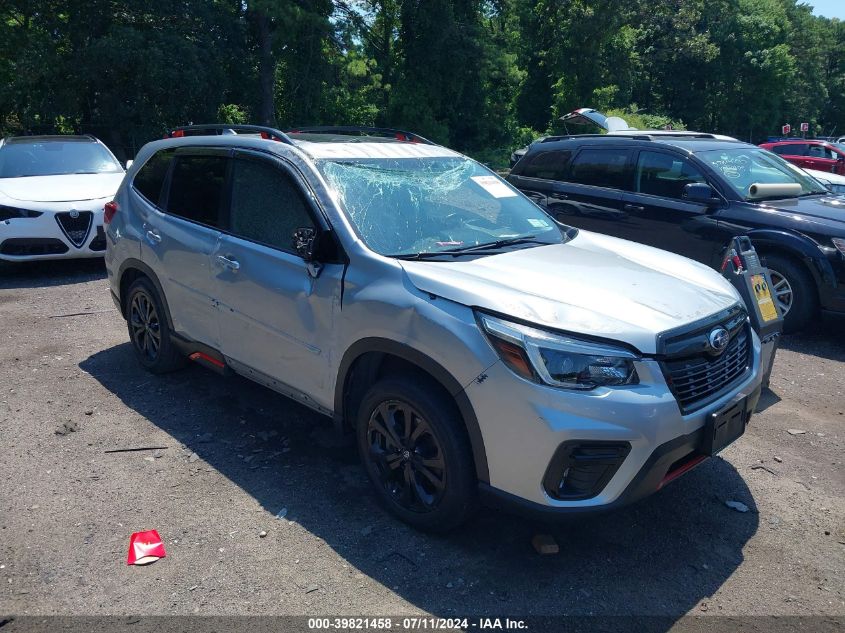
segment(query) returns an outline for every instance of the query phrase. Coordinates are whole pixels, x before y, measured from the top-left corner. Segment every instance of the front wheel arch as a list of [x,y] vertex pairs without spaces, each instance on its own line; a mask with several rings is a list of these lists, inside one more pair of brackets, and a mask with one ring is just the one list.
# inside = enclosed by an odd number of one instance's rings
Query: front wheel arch
[[345,352],[339,368],[335,388],[334,410],[337,421],[351,428],[356,414],[355,407],[369,387],[387,367],[414,372],[421,372],[451,397],[459,411],[470,442],[477,480],[489,484],[489,472],[483,438],[474,409],[460,382],[439,363],[425,354],[411,347],[389,339],[369,338],[357,341]]

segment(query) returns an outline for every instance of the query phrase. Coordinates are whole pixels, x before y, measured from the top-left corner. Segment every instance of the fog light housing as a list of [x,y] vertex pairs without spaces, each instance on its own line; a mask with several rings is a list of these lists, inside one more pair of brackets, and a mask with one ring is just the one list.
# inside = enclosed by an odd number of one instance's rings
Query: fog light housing
[[631,448],[629,442],[589,441],[574,440],[565,442],[559,446],[552,459],[543,480],[545,490],[551,497],[561,500],[582,500],[594,497],[602,491],[622,464],[629,453]]

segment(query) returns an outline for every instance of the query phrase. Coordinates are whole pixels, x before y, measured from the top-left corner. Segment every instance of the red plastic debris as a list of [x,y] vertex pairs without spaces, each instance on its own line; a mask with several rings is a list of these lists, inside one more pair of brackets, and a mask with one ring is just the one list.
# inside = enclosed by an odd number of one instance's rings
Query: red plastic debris
[[133,533],[130,538],[129,549],[127,561],[127,565],[146,565],[166,556],[163,543],[156,529],[147,531]]

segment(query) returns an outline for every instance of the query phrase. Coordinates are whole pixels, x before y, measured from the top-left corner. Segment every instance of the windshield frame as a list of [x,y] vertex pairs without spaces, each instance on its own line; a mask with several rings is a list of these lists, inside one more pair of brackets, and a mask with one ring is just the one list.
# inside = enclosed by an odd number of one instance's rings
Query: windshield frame
[[[694,153],[696,157],[710,172],[714,174],[725,189],[739,200],[751,203],[757,203],[772,199],[796,199],[809,196],[830,194],[829,190],[811,175],[805,172],[799,167],[771,151],[764,148],[751,145],[742,145],[737,147],[725,147],[717,149],[703,149]],[[798,184],[802,186],[802,193],[796,196],[749,197],[748,192],[735,186],[725,172],[717,167],[716,163],[708,159],[706,155],[715,155],[721,153],[741,153],[761,155],[772,163],[784,175],[794,179],[790,182],[785,182],[776,184]]]
[[[489,168],[466,156],[458,154],[445,154],[434,156],[367,157],[319,158],[313,161],[313,165],[325,185],[326,191],[341,215],[344,224],[369,252],[384,257],[403,260],[424,259],[432,261],[453,260],[457,258],[473,258],[491,255],[518,248],[529,248],[535,246],[566,243],[577,235],[578,229],[564,225],[554,219],[547,211]],[[378,171],[378,167],[367,163],[381,161],[460,161],[475,168],[474,176],[495,176],[498,185],[507,187],[514,195],[507,197],[520,199],[522,203],[528,203],[548,224],[548,228],[544,228],[538,237],[536,228],[519,234],[511,233],[497,238],[491,237],[488,243],[445,244],[443,250],[413,250],[406,252],[383,252],[373,245],[361,229],[345,196],[335,188],[333,175],[326,170],[326,166],[337,165],[349,165]],[[508,242],[497,247],[499,241]],[[466,185],[468,179],[463,181],[462,186]],[[381,171],[392,171],[387,167]],[[544,237],[552,238],[547,242]]]
[[4,158],[3,153],[16,150],[12,148],[31,146],[63,145],[70,146],[93,147],[103,157],[109,159],[114,169],[93,171],[64,171],[45,173],[3,175],[2,164],[0,164],[0,179],[34,178],[39,177],[83,175],[124,174],[125,170],[123,166],[106,146],[96,140],[71,138],[65,140],[54,138],[48,140],[33,138],[31,141],[27,139],[16,140],[12,143],[8,142],[0,145],[0,159]]

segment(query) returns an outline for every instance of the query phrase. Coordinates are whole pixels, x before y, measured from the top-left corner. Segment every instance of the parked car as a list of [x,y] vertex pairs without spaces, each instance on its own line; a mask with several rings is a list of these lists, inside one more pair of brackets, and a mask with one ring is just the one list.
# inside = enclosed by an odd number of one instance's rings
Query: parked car
[[[625,120],[619,117],[609,117],[594,109],[588,108],[579,108],[560,117],[565,126],[572,125],[598,128],[610,135],[620,134],[625,135],[636,131],[653,135],[669,135],[675,137],[689,135],[694,136],[699,133],[680,130],[638,130],[629,126]],[[549,136],[541,136],[533,141],[530,145],[513,151],[510,157],[510,169],[527,153],[529,146],[544,140]],[[727,140],[737,140],[732,137],[721,135],[712,135],[716,138]]]
[[238,135],[210,135],[223,126],[198,126],[210,133],[153,142],[143,147],[106,213],[108,281],[140,363],[154,374],[177,369],[186,357],[222,372],[234,371],[295,399],[354,431],[364,467],[382,502],[395,515],[420,529],[447,530],[466,520],[477,498],[550,516],[616,507],[654,492],[741,435],[760,395],[760,346],[738,294],[720,274],[685,258],[631,242],[562,226],[490,170],[460,154],[407,134],[412,141],[310,131],[291,135],[267,128],[237,126]]
[[752,145],[707,134],[678,135],[632,132],[625,134],[552,137],[533,145],[510,173],[508,180],[563,223],[667,249],[719,269],[725,244],[735,235],[748,234],[772,273],[776,299],[785,316],[785,331],[794,332],[806,326],[820,309],[845,313],[845,201],[771,152]]
[[777,154],[786,160],[800,167],[820,171],[845,175],[845,145],[819,140],[796,139],[796,140],[781,141],[761,144],[761,147]]
[[806,169],[802,170],[823,184],[830,192],[837,194],[845,194],[845,176],[834,173],[820,171],[812,169]]
[[0,260],[13,261],[72,258],[102,257],[106,247],[102,221],[104,204],[112,199],[124,175],[123,167],[103,143],[91,136],[26,136],[6,138],[0,141]]

